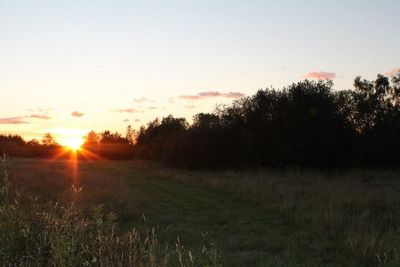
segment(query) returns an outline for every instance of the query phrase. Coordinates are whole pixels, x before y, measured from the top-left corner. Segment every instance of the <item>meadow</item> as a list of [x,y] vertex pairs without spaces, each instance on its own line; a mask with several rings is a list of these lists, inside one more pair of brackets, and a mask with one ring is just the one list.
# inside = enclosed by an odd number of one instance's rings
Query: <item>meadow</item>
[[[278,170],[262,169],[254,171],[192,171],[171,169],[147,162],[135,161],[80,161],[74,168],[70,160],[57,160],[21,159],[17,158],[6,161],[8,176],[12,190],[18,189],[22,196],[38,196],[36,202],[45,204],[51,202],[67,207],[73,203],[82,213],[83,218],[91,218],[85,225],[98,222],[100,210],[103,214],[115,213],[115,221],[108,225],[102,216],[106,229],[96,229],[111,241],[105,245],[116,247],[118,242],[128,244],[129,242],[120,241],[112,243],[116,235],[127,236],[136,236],[136,246],[144,249],[138,251],[140,260],[134,266],[400,266],[400,183],[398,170],[365,170],[355,169],[320,171],[308,169],[282,169]],[[59,255],[59,266],[74,266],[72,261],[61,261],[69,254]],[[5,239],[6,235],[2,234],[2,253],[7,253]],[[122,244],[119,253],[104,259],[109,260],[122,255],[124,249]],[[82,189],[79,194],[71,192],[71,185]],[[99,262],[88,262],[87,265],[97,265]],[[67,227],[64,231],[76,231]],[[60,217],[62,221],[71,217]],[[128,261],[119,264],[124,266]]]

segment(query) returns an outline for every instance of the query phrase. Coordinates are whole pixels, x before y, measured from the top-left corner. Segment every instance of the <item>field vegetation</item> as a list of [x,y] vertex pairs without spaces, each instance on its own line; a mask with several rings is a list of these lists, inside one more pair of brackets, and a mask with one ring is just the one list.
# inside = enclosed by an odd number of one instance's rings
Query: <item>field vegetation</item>
[[[10,181],[7,170],[1,165],[0,194],[0,266],[145,266],[181,266],[219,266],[217,251],[208,248],[204,243],[199,250],[186,249],[177,237],[174,243],[163,242],[158,240],[156,229],[147,227],[140,232],[132,226],[130,231],[120,231],[116,222],[116,215],[110,211],[104,211],[102,206],[92,206],[82,202],[82,189],[74,186],[68,195],[69,199],[62,202],[41,199],[27,195],[23,192],[16,189]],[[46,186],[40,182],[35,185]]]
[[[72,179],[70,162],[66,160],[55,161],[26,159],[11,159],[9,163],[9,179],[14,188],[19,188],[20,196],[4,198],[4,186],[2,193],[2,229],[8,229],[1,236],[3,258],[23,260],[44,259],[50,265],[73,266],[75,260],[94,266],[92,255],[96,257],[96,262],[114,261],[120,265],[149,266],[214,266],[220,264],[224,266],[398,266],[400,262],[400,194],[399,172],[395,170],[338,170],[322,171],[299,169],[277,170],[263,169],[255,171],[194,171],[170,169],[146,162],[116,161],[79,161],[79,176]],[[83,188],[78,197],[71,193],[71,183]],[[40,195],[38,200],[19,200],[26,195]],[[137,262],[129,262],[129,252],[136,255]],[[132,244],[137,250],[130,252]],[[29,234],[24,237],[25,229]]]

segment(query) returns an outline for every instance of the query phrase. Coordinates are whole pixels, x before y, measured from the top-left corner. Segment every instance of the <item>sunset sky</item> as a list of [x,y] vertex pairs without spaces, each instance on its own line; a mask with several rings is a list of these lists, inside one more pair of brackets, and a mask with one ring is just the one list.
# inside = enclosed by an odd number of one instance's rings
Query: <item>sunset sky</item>
[[40,139],[44,132],[51,132],[60,140],[69,136],[83,135],[91,129],[98,131],[108,129],[123,132],[128,124],[136,128],[152,119],[170,114],[190,118],[199,111],[211,112],[216,104],[227,103],[240,96],[253,94],[257,89],[273,86],[278,88],[306,78],[329,78],[334,80],[336,90],[352,88],[353,79],[357,74],[371,80],[379,73],[388,74],[400,67],[400,0],[274,1],[193,0],[179,1],[104,1],[96,0],[44,1],[0,0],[0,133],[20,134],[28,139],[35,137]]

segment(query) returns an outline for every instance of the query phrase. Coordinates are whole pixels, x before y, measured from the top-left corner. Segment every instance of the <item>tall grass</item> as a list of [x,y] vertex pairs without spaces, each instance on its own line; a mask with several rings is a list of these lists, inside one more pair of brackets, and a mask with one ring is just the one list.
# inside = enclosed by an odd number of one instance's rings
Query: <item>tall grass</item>
[[8,178],[8,173],[3,162],[1,166],[0,191],[0,266],[151,266],[218,266],[219,257],[215,249],[205,246],[200,249],[193,250],[185,248],[178,239],[173,245],[159,240],[155,228],[150,228],[141,233],[134,229],[126,233],[120,233],[115,222],[116,214],[104,212],[101,207],[92,208],[90,211],[84,210],[79,206],[79,199],[81,195],[81,189],[75,187],[71,191],[71,202],[67,205],[62,205],[57,202],[42,202],[37,198],[24,195],[14,189]]
[[193,182],[213,189],[234,191],[245,199],[250,199],[257,202],[274,214],[285,217],[292,222],[308,229],[329,240],[334,244],[343,248],[348,252],[348,257],[363,266],[400,266],[400,170],[352,170],[327,172],[310,170],[291,170],[279,171],[263,170],[251,172],[235,172],[229,171],[216,173],[212,172],[189,172],[164,169],[158,171],[157,176],[184,182]]

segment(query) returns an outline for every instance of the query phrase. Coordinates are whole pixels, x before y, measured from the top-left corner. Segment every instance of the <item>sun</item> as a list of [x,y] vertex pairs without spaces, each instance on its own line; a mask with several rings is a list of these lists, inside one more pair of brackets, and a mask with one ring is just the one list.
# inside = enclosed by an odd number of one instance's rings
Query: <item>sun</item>
[[63,145],[68,148],[72,150],[76,151],[80,149],[83,143],[83,139],[78,137],[71,137],[63,140]]
[[84,142],[85,130],[80,129],[60,128],[56,128],[49,130],[49,132],[53,132],[55,133],[56,139],[60,145],[64,147],[65,150],[68,150],[76,152],[81,149],[81,145],[82,146]]

